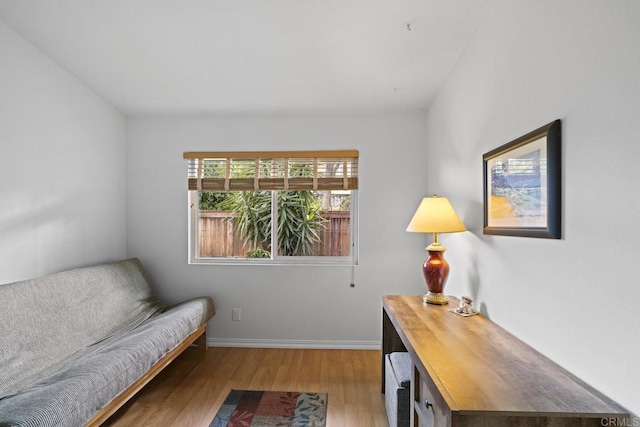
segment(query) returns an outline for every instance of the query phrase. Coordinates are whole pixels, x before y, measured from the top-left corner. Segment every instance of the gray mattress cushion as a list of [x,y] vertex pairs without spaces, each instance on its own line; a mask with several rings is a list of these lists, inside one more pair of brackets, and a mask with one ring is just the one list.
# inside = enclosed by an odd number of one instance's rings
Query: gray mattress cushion
[[19,394],[0,400],[0,427],[15,426],[35,427],[48,426],[82,426],[99,410],[140,377],[158,360],[176,346],[187,336],[208,320],[213,313],[213,301],[209,298],[198,298],[178,305],[149,319],[136,328],[94,345],[91,352],[85,354],[54,374],[37,382]]
[[153,295],[139,260],[134,258],[113,263],[67,271],[36,279],[0,285],[0,374],[0,398],[17,393],[83,355],[89,347],[114,335],[133,328],[164,308]]

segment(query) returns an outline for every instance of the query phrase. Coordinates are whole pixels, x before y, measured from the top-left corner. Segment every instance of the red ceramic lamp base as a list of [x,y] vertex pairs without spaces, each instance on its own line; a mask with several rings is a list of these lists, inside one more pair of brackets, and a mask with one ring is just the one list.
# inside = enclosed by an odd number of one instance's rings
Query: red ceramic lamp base
[[428,249],[429,256],[423,265],[423,274],[427,285],[428,293],[424,295],[423,302],[433,304],[443,305],[448,304],[448,299],[443,292],[449,273],[449,265],[444,258],[444,248],[441,250],[432,250]]

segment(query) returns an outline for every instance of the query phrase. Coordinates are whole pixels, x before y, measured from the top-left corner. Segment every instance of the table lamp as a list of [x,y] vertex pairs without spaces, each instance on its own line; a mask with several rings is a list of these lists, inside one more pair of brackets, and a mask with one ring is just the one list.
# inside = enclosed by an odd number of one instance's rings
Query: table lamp
[[443,233],[464,232],[466,228],[460,219],[447,198],[435,195],[423,199],[407,228],[408,232],[433,233],[434,241],[426,249],[430,255],[423,265],[423,273],[428,291],[423,297],[423,302],[433,304],[443,305],[448,303],[448,299],[443,292],[449,273],[449,265],[444,257],[445,247],[440,244],[438,240],[439,234]]

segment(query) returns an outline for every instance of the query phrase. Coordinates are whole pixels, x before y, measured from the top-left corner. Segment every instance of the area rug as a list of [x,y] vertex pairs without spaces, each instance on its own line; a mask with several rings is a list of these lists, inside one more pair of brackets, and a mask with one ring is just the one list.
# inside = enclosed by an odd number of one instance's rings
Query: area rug
[[236,390],[231,390],[209,427],[270,427],[274,426],[289,427],[325,427],[326,422],[328,394],[324,393]]

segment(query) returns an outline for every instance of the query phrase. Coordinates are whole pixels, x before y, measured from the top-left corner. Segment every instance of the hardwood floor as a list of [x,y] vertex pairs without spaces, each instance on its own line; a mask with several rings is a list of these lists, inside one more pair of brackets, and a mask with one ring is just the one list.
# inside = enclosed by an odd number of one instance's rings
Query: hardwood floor
[[189,350],[178,358],[136,396],[106,422],[104,426],[208,426],[231,389],[243,389],[319,392],[328,392],[328,408],[327,427],[387,427],[387,420],[384,405],[384,396],[380,391],[380,351],[350,350],[259,349],[213,347],[208,349],[203,359],[198,363],[198,354]]

